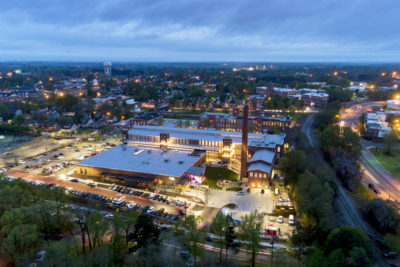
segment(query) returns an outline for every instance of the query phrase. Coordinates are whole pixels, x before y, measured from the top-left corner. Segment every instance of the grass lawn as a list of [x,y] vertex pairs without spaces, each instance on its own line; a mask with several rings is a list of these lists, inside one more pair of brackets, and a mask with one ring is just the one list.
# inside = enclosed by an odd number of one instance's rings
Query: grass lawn
[[383,150],[370,149],[371,152],[383,166],[399,179],[400,179],[400,150],[398,149],[392,149],[392,155],[388,155],[383,152]]
[[210,188],[213,188],[222,189],[216,184],[218,180],[230,180],[237,181],[239,175],[232,171],[226,168],[220,167],[215,167],[207,166],[206,169],[205,174],[206,180],[202,183],[210,186]]

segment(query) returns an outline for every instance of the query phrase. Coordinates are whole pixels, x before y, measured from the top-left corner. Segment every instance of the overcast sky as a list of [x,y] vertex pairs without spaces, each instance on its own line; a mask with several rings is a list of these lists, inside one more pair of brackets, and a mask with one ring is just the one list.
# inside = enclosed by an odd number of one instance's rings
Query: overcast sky
[[199,0],[66,0],[62,1],[50,0],[22,0],[14,1],[0,0],[0,61],[15,60],[47,60],[100,61],[106,60],[123,61],[273,61],[297,61],[395,62],[400,62],[400,1],[396,0]]

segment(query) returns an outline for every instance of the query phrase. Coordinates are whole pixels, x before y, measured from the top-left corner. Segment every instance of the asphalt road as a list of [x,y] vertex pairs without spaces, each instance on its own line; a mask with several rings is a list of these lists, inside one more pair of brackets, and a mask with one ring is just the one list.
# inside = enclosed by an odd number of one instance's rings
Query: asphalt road
[[[360,164],[363,175],[363,183],[367,186],[371,183],[375,185],[380,191],[379,197],[386,199],[390,199],[400,201],[400,181],[381,164],[378,161],[369,150],[369,148],[382,146],[382,143],[377,143],[361,140],[362,148],[362,153],[360,159]],[[357,124],[359,116],[364,112],[370,110],[372,106],[382,106],[386,102],[380,101],[370,102],[358,104],[352,106],[340,113],[339,121],[343,121],[345,126],[351,127],[354,131],[358,133]]]

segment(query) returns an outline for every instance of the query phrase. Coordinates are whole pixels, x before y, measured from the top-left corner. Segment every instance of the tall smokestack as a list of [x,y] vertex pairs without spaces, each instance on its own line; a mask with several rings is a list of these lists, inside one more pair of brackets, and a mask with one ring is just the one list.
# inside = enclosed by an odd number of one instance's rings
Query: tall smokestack
[[249,109],[247,100],[246,100],[244,105],[243,112],[242,135],[242,144],[241,163],[241,178],[243,178],[247,177],[247,167],[248,147],[248,115]]

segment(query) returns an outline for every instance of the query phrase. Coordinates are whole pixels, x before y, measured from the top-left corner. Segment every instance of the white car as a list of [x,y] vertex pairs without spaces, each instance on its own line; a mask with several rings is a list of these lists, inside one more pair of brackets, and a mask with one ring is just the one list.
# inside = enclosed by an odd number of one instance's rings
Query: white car
[[156,209],[154,207],[150,207],[147,211],[147,213],[150,213],[154,211]]
[[283,223],[284,221],[283,216],[279,216],[277,221],[279,222],[277,223]]
[[113,219],[114,217],[114,215],[112,214],[109,214],[105,215],[105,218],[108,219]]
[[289,215],[289,219],[288,224],[290,225],[294,225],[294,215]]
[[35,259],[36,262],[42,262],[47,253],[45,253],[47,252],[43,250],[38,253],[36,258]]
[[154,193],[150,194],[150,196],[148,198],[148,199],[152,199],[155,195],[155,193]]

